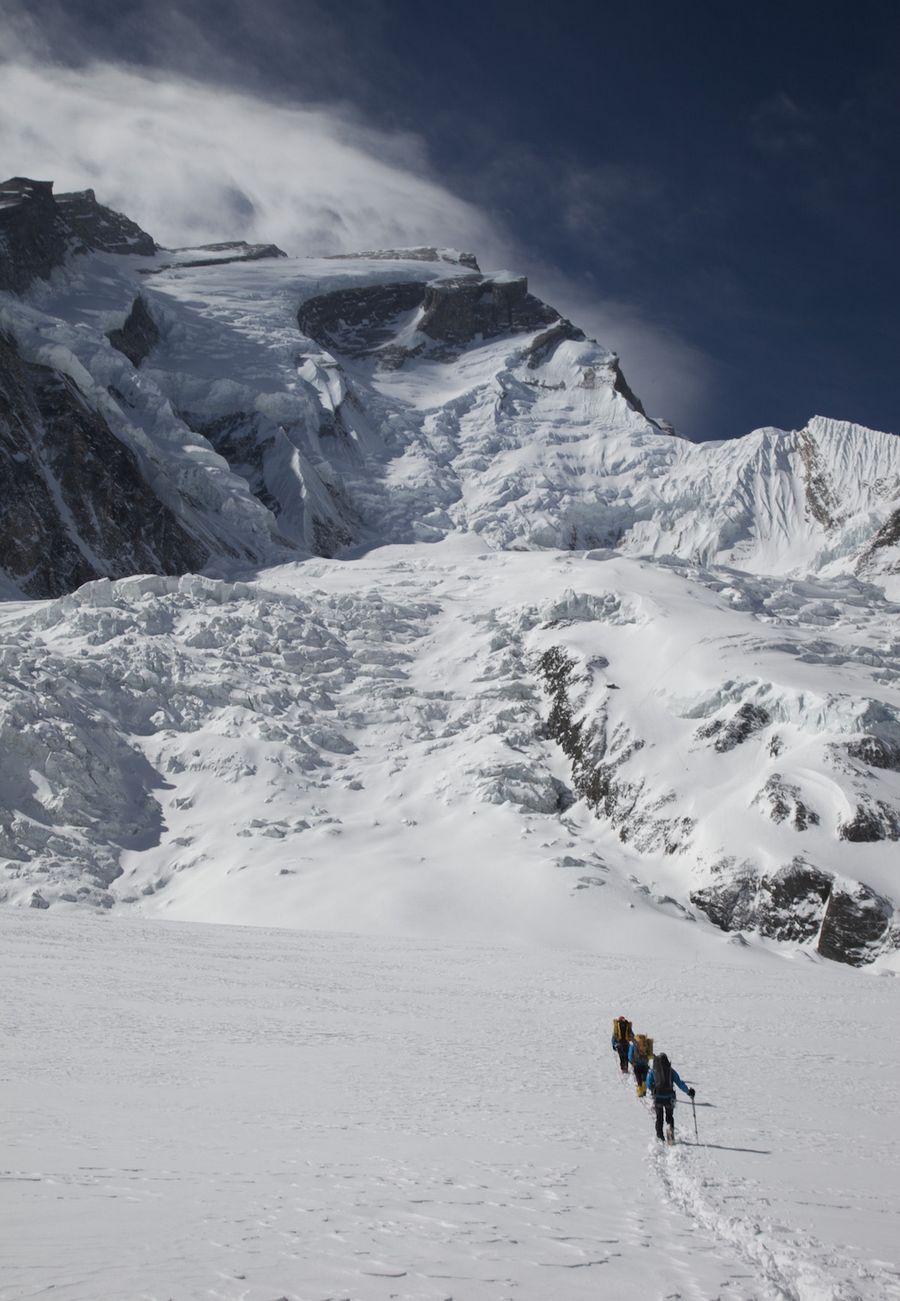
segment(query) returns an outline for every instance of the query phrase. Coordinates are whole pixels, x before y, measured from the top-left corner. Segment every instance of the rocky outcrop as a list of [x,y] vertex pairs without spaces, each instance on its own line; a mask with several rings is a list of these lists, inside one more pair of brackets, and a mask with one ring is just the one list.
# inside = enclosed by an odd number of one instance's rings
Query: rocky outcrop
[[245,241],[230,241],[218,243],[186,247],[167,251],[184,254],[211,254],[215,256],[191,257],[181,257],[176,264],[166,263],[152,269],[156,271],[166,270],[174,264],[186,268],[205,266],[222,265],[237,262],[246,262],[274,258],[285,258],[289,256],[275,244],[251,244]]
[[888,840],[900,840],[900,815],[883,800],[870,801],[857,804],[853,817],[838,826],[838,839],[853,842],[874,842]]
[[759,878],[756,905],[755,928],[761,935],[780,940],[802,943],[814,938],[820,927],[824,908],[830,896],[833,882],[832,876],[807,863],[805,859],[797,857],[788,865]]
[[814,949],[828,959],[856,966],[869,964],[885,950],[895,946],[892,904],[860,882],[845,882],[797,857],[788,865],[768,874],[762,874],[750,863],[725,859],[713,867],[711,884],[690,894],[691,901],[724,931],[753,931],[772,939],[802,944],[814,942]]
[[21,294],[35,278],[45,278],[65,260],[70,244],[70,230],[60,215],[52,191],[53,183],[14,177],[0,185],[0,290]]
[[771,724],[771,717],[766,709],[750,702],[745,702],[737,710],[732,718],[727,721],[717,719],[699,728],[696,735],[701,740],[714,739],[714,749],[720,753],[724,753],[745,742],[750,736]]
[[93,189],[53,196],[53,182],[14,177],[0,185],[0,289],[22,294],[35,278],[46,278],[72,253],[95,251],[152,255],[157,250],[154,240],[129,218],[97,202]]
[[797,434],[797,444],[802,466],[806,489],[807,509],[814,519],[827,529],[835,527],[840,521],[840,510],[833,491],[826,468],[810,429],[804,429]]
[[422,309],[417,328],[422,340],[410,348],[391,347],[382,359],[393,368],[428,347],[430,356],[449,360],[478,339],[489,339],[509,334],[528,333],[550,327],[535,343],[535,358],[545,359],[563,338],[584,339],[583,333],[561,318],[558,312],[527,292],[527,278],[492,278],[474,274],[429,283],[409,281],[341,290],[307,300],[298,311],[298,323],[302,332],[325,348],[354,356],[366,355],[384,347],[392,337],[391,327],[402,313]]
[[654,796],[646,792],[642,780],[629,778],[621,770],[644,745],[643,741],[620,729],[609,735],[605,715],[589,721],[580,713],[578,702],[580,680],[577,663],[558,647],[552,647],[539,658],[538,671],[551,704],[546,724],[547,734],[558,743],[571,762],[572,786],[597,816],[607,819],[623,843],[630,843],[640,851],[661,851],[668,854],[675,853],[689,841],[695,824],[689,816],[672,816],[668,794]]
[[725,858],[714,864],[711,870],[712,882],[709,886],[691,892],[690,899],[716,926],[725,931],[740,931],[754,929],[759,875],[754,865],[749,862],[737,863],[733,858]]
[[[896,507],[891,513],[863,550],[857,564],[857,572],[863,572],[871,566],[876,559],[880,559],[883,553],[888,553],[893,547],[900,547],[900,507]],[[900,559],[887,555],[888,572],[897,572],[900,568]]]
[[799,787],[787,781],[781,774],[776,773],[771,775],[754,798],[753,804],[765,811],[773,822],[779,824],[789,821],[796,830],[802,831],[811,826],[818,825],[820,821],[819,815],[803,800]]
[[393,336],[389,326],[401,313],[411,311],[421,306],[426,292],[426,284],[417,282],[401,282],[394,284],[377,284],[339,291],[311,298],[301,305],[298,312],[298,322],[301,332],[324,348],[356,356],[365,355],[386,342]]
[[618,357],[613,361],[614,373],[614,389],[637,411],[642,415],[646,415],[643,405],[626,380],[621,368]]
[[157,249],[156,241],[135,222],[126,216],[98,202],[93,188],[82,191],[59,194],[56,198],[57,209],[72,235],[74,251],[98,251],[119,254],[132,254],[152,257]]
[[538,369],[554,353],[559,344],[567,340],[580,341],[585,339],[584,332],[564,318],[560,317],[544,331],[535,338],[525,352],[527,363],[530,369]]
[[71,378],[49,367],[23,362],[11,337],[0,335],[0,565],[28,596],[58,596],[95,577],[118,577],[136,573],[176,574],[203,567],[210,556],[151,489],[136,455],[115,437],[101,414],[89,406]]
[[139,295],[134,302],[127,318],[121,328],[110,332],[107,336],[112,346],[125,355],[135,367],[139,367],[160,340],[160,332],[143,298]]
[[435,282],[427,287],[423,301],[423,316],[418,328],[429,338],[455,348],[466,346],[479,337],[487,339],[507,334],[531,332],[561,320],[559,313],[529,293],[527,277],[495,279],[486,277],[468,276],[461,278]]
[[849,743],[846,748],[850,757],[872,768],[900,772],[900,744],[894,743],[876,735],[865,735]]
[[827,958],[857,966],[866,964],[887,947],[894,947],[891,935],[893,907],[889,901],[860,883],[835,885],[828,900],[817,945],[818,952]]

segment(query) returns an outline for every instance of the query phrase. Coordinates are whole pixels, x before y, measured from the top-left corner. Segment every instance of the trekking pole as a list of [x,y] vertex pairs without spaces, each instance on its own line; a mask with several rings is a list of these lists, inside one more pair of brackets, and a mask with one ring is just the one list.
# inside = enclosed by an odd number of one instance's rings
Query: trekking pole
[[695,1138],[699,1146],[699,1136],[697,1126],[696,1109],[695,1104],[693,1096],[691,1099],[695,1130]]

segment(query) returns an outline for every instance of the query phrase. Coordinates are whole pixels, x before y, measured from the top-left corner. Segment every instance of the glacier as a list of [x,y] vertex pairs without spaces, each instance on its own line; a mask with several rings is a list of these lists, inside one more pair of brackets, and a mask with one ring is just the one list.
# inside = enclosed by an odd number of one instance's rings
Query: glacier
[[[89,191],[54,196],[51,183],[15,178],[0,187],[0,975],[11,1104],[1,1115],[0,1219],[8,1227],[0,1299],[54,1292],[75,1301],[183,1298],[397,1301],[652,1295],[850,1301],[897,1296],[898,1148],[890,1123],[900,942],[900,439],[830,418],[697,445],[642,408],[615,355],[529,293],[527,279],[452,248],[383,249],[314,260],[239,242],[167,250]],[[608,1048],[609,1019],[624,1009],[697,1088],[698,1112],[678,1108],[678,1146],[664,1151]]]
[[[609,885],[671,916],[796,945],[854,965],[897,961],[895,846],[900,834],[896,520],[900,495],[900,439],[818,416],[800,431],[769,430],[698,445],[646,414],[614,355],[530,294],[524,276],[482,271],[472,253],[428,247],[309,259],[239,243],[166,250],[87,191],[55,200],[47,186],[17,180],[5,186],[6,291],[0,295],[10,493],[4,542],[3,697],[2,899],[40,909],[84,906],[205,919],[390,927],[400,916],[427,927],[436,898],[442,926],[483,924],[513,935],[542,929],[601,944],[583,897]],[[35,229],[43,232],[52,265],[34,264]]]

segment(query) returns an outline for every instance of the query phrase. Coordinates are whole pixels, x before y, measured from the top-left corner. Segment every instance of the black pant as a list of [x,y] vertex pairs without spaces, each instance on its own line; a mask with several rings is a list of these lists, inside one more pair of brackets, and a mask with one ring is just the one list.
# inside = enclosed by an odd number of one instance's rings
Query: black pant
[[660,1099],[655,1099],[656,1134],[659,1139],[663,1139],[663,1117],[665,1112],[665,1117],[666,1123],[674,1128],[674,1098]]
[[628,1073],[628,1043],[623,1041],[617,1042],[616,1049],[619,1056],[621,1069],[623,1073]]
[[647,1063],[642,1064],[635,1062],[632,1065],[633,1073],[638,1086],[645,1084],[649,1068]]

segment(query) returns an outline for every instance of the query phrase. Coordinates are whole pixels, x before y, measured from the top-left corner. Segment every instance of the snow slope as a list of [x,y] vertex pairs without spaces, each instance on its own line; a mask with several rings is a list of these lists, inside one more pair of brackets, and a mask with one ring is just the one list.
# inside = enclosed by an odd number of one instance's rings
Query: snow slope
[[[330,349],[307,357],[299,371],[325,410],[340,413],[342,438],[316,436],[306,420],[311,460],[324,461],[348,494],[365,525],[381,540],[402,541],[471,529],[495,547],[616,545],[633,554],[676,555],[703,563],[720,562],[763,573],[796,573],[848,567],[859,561],[861,548],[900,504],[900,440],[844,422],[815,418],[799,433],[767,429],[728,442],[696,445],[663,433],[634,407],[611,352],[587,339],[547,338],[546,326],[489,340],[476,334],[454,348],[438,347],[421,332],[423,310],[377,321],[378,338],[355,331],[329,336]],[[188,345],[173,325],[173,339],[153,356],[154,376],[163,387],[181,378],[185,355],[202,359],[201,368],[224,347],[240,358],[249,342],[278,340],[263,377],[242,366],[252,389],[294,394],[297,389],[297,302],[391,281],[448,282],[447,263],[347,260],[334,263],[292,261],[162,273],[152,280],[153,291],[202,318]],[[454,266],[455,280],[474,280],[475,273]],[[193,406],[203,406],[204,398],[194,390]],[[217,338],[202,336],[213,324]]]
[[[900,507],[900,439],[844,422],[815,418],[802,431],[761,430],[738,439],[699,445],[672,436],[647,419],[621,375],[616,358],[535,300],[515,297],[525,283],[503,271],[484,276],[458,254],[438,250],[332,259],[273,258],[193,263],[194,250],[160,251],[150,258],[96,253],[77,258],[29,291],[27,305],[10,294],[0,296],[0,324],[18,339],[26,359],[60,366],[107,415],[118,436],[152,457],[159,476],[175,480],[165,499],[185,514],[184,497],[204,503],[205,538],[220,501],[227,501],[218,550],[260,555],[274,530],[298,547],[329,555],[351,545],[436,539],[458,531],[475,532],[492,548],[614,546],[628,553],[724,564],[763,574],[892,573],[898,561],[894,522]],[[124,322],[138,293],[160,337],[136,372],[106,337]]]
[[[786,961],[703,938],[688,957],[664,946],[620,956],[481,943],[162,924],[0,911],[0,971],[6,1068],[0,1212],[5,1231],[0,1297],[12,1301],[51,1294],[69,1301],[274,1301],[422,1301],[621,1297],[812,1301],[883,1301],[900,1296],[900,1151],[891,1113],[897,1069],[897,981],[871,980],[861,1000],[858,973]],[[610,1017],[623,1009],[655,1036],[697,1091],[698,1147],[687,1099],[676,1109],[681,1146],[658,1149],[649,1112],[620,1074],[607,1037]]]
[[[454,539],[441,544],[377,549],[350,562],[319,560],[269,569],[254,583],[154,577],[95,583],[56,601],[6,606],[0,630],[0,654],[8,687],[0,720],[5,899],[16,904],[113,907],[186,919],[535,939],[605,949],[644,944],[653,927],[683,931],[698,926],[692,895],[719,882],[768,877],[798,860],[837,879],[835,899],[862,880],[881,901],[877,927],[843,943],[846,959],[897,964],[892,933],[900,823],[900,773],[867,761],[869,745],[895,757],[899,736],[897,608],[857,580],[781,582],[601,553],[502,553]],[[559,715],[541,667],[548,653],[564,654],[573,666],[570,709],[579,718],[588,769],[575,768],[549,724]],[[823,948],[821,910],[799,926],[789,902],[773,915],[739,917],[734,927]],[[606,773],[606,798],[597,802],[580,776]],[[875,821],[868,839],[850,835],[864,814]]]
[[[130,453],[153,492],[139,501],[147,520],[161,502],[184,535],[180,547],[135,552],[163,571],[205,566],[206,576],[102,578],[50,603],[6,603],[2,620],[4,693],[0,722],[0,893],[14,905],[115,907],[192,919],[554,939],[615,946],[622,909],[599,905],[601,895],[636,904],[637,926],[716,924],[856,963],[895,962],[900,786],[897,607],[892,601],[900,439],[831,420],[697,447],[646,418],[610,353],[530,295],[523,277],[481,273],[471,255],[431,248],[311,260],[239,245],[162,251],[139,231],[141,251],[107,251],[102,240],[0,302],[0,323],[15,345],[13,368],[42,367]],[[64,510],[61,531],[99,574],[129,572],[129,556],[92,553]],[[1,591],[58,592],[67,585],[15,571]],[[6,460],[29,455],[46,478],[39,419]],[[87,193],[75,199],[105,229],[122,225]],[[53,568],[53,541],[26,547],[28,563]],[[103,509],[115,515],[115,494],[106,483]],[[67,470],[77,496],[78,456]]]
[[[900,440],[833,420],[697,447],[646,417],[611,354],[529,295],[521,277],[481,273],[470,254],[427,248],[312,261],[234,245],[170,251],[113,220],[143,252],[82,252],[0,303],[7,366],[1,451],[11,484],[23,456],[35,470],[34,534],[0,583],[0,903],[0,972],[8,1105],[1,1109],[2,1301],[52,1293],[76,1301],[217,1297],[233,1301],[630,1296],[858,1301],[900,1296],[898,1150],[889,1119],[896,1073],[900,803]],[[184,538],[145,575],[109,549],[132,509],[79,483],[77,439],[65,486],[45,438],[54,403],[37,404],[38,380],[131,458],[133,502]],[[699,1146],[683,1105],[676,1149],[658,1149],[646,1111],[614,1068],[607,1026],[623,1009],[699,1088]],[[98,578],[70,591],[38,529],[43,501],[60,505],[57,531]],[[88,194],[70,197],[105,229],[112,219]],[[16,281],[32,266],[22,225]],[[92,551],[84,519],[108,544]]]

